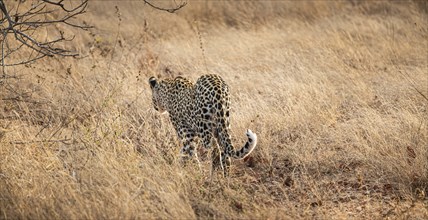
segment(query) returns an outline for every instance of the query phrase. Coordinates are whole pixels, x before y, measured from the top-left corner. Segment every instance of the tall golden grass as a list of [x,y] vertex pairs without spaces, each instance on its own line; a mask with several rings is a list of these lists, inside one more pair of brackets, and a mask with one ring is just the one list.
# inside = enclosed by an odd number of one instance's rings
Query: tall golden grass
[[[2,81],[0,98],[0,219],[30,218],[35,219],[109,219],[158,218],[177,219],[236,218],[255,219],[278,218],[408,218],[421,219],[428,218],[428,99],[428,50],[427,2],[419,1],[406,2],[312,1],[192,1],[175,15],[153,10],[141,2],[90,1],[89,11],[82,19],[96,27],[91,31],[78,33],[71,47],[83,54],[81,59],[51,58],[29,65],[7,69],[8,73],[18,77]],[[201,148],[202,170],[195,162],[183,165],[179,162],[179,143],[167,115],[161,115],[152,108],[150,90],[147,82],[148,76],[171,77],[181,75],[194,80],[206,72],[220,74],[230,86],[232,102],[231,118],[233,143],[238,147],[245,142],[244,132],[248,127],[258,134],[259,142],[253,153],[244,161],[233,161],[231,175],[225,179],[219,174],[209,175],[209,161]]]

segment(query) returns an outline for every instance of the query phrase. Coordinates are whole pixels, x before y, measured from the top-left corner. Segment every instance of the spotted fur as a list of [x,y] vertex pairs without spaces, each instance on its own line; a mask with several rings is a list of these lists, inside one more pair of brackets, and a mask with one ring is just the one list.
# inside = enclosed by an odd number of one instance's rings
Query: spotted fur
[[150,86],[152,90],[152,96],[154,108],[160,112],[168,112],[171,121],[177,132],[179,138],[183,144],[181,152],[192,156],[196,146],[195,138],[199,138],[202,142],[205,148],[210,148],[212,144],[212,139],[215,138],[220,147],[219,159],[213,159],[213,167],[216,168],[219,164],[227,175],[230,163],[230,158],[239,159],[244,158],[251,153],[256,146],[257,142],[257,135],[250,130],[246,131],[247,140],[243,147],[239,150],[235,151],[231,142],[230,131],[230,101],[229,88],[223,79],[217,75],[212,74],[201,76],[195,84],[186,78],[180,77],[173,79],[158,80],[154,76],[149,79]]

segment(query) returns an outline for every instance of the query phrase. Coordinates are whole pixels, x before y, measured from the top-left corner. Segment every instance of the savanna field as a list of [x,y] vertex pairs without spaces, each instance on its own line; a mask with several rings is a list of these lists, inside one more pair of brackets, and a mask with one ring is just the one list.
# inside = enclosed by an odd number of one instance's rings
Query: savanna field
[[[74,39],[63,46],[81,54],[78,58],[48,57],[29,64],[5,68],[10,77],[0,79],[0,219],[389,219],[428,219],[428,6],[426,1],[189,1],[186,6],[174,13],[159,11],[140,1],[92,1],[88,5],[87,12],[76,19],[95,27],[85,31],[59,25],[66,35],[75,35]],[[228,83],[231,93],[231,121],[232,141],[238,150],[246,141],[245,131],[249,128],[258,135],[258,146],[246,159],[232,161],[230,176],[223,177],[220,172],[211,173],[210,151],[199,147],[201,167],[194,161],[182,164],[179,154],[181,146],[167,114],[160,114],[153,107],[148,77],[170,78],[181,76],[196,81],[201,74],[216,73]],[[176,6],[174,1],[152,1],[162,7]],[[37,34],[48,39],[50,31],[46,29]],[[13,7],[14,1],[6,1],[5,5]]]

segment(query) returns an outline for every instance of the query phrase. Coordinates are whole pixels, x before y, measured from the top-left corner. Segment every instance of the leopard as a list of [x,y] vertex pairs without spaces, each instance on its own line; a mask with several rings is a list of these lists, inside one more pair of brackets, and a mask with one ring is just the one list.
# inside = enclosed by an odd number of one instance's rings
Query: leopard
[[230,110],[231,101],[229,87],[223,79],[218,74],[207,74],[199,77],[195,83],[185,77],[179,76],[172,78],[159,79],[153,76],[148,79],[152,93],[152,101],[154,109],[161,113],[168,113],[170,121],[175,129],[181,144],[180,154],[191,158],[194,154],[197,158],[196,151],[199,140],[205,149],[210,149],[213,145],[217,145],[212,152],[212,170],[222,169],[224,174],[228,176],[231,163],[231,158],[239,160],[246,158],[255,148],[257,144],[257,135],[248,128],[246,132],[246,141],[242,148],[236,151],[231,141]]

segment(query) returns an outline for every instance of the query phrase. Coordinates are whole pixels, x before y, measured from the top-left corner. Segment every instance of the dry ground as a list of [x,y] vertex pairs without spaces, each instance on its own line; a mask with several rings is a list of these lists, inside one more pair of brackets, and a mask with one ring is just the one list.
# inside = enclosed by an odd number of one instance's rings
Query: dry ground
[[[351,218],[364,219],[395,218],[428,219],[428,100],[422,96],[428,96],[428,44],[427,3],[423,1],[394,2],[320,1],[264,1],[258,2],[236,1],[189,1],[187,6],[176,14],[155,11],[139,1],[90,1],[89,10],[81,19],[96,27],[88,32],[76,32],[76,38],[70,46],[82,54],[82,59],[49,58],[30,65],[7,69],[8,73],[19,77],[5,80],[0,86],[0,219],[30,218],[35,219],[135,219],[159,218],[176,219],[237,218],[252,219],[299,218],[336,219]],[[151,107],[151,95],[147,81],[150,76],[171,77],[182,75],[193,80],[208,72],[220,74],[230,84],[232,96],[232,137],[237,148],[245,141],[244,131],[249,128],[258,134],[259,144],[250,157],[243,161],[234,161],[231,176],[209,175],[209,160],[202,156],[202,171],[193,163],[180,165],[178,155],[180,147],[167,115],[160,115]]]

